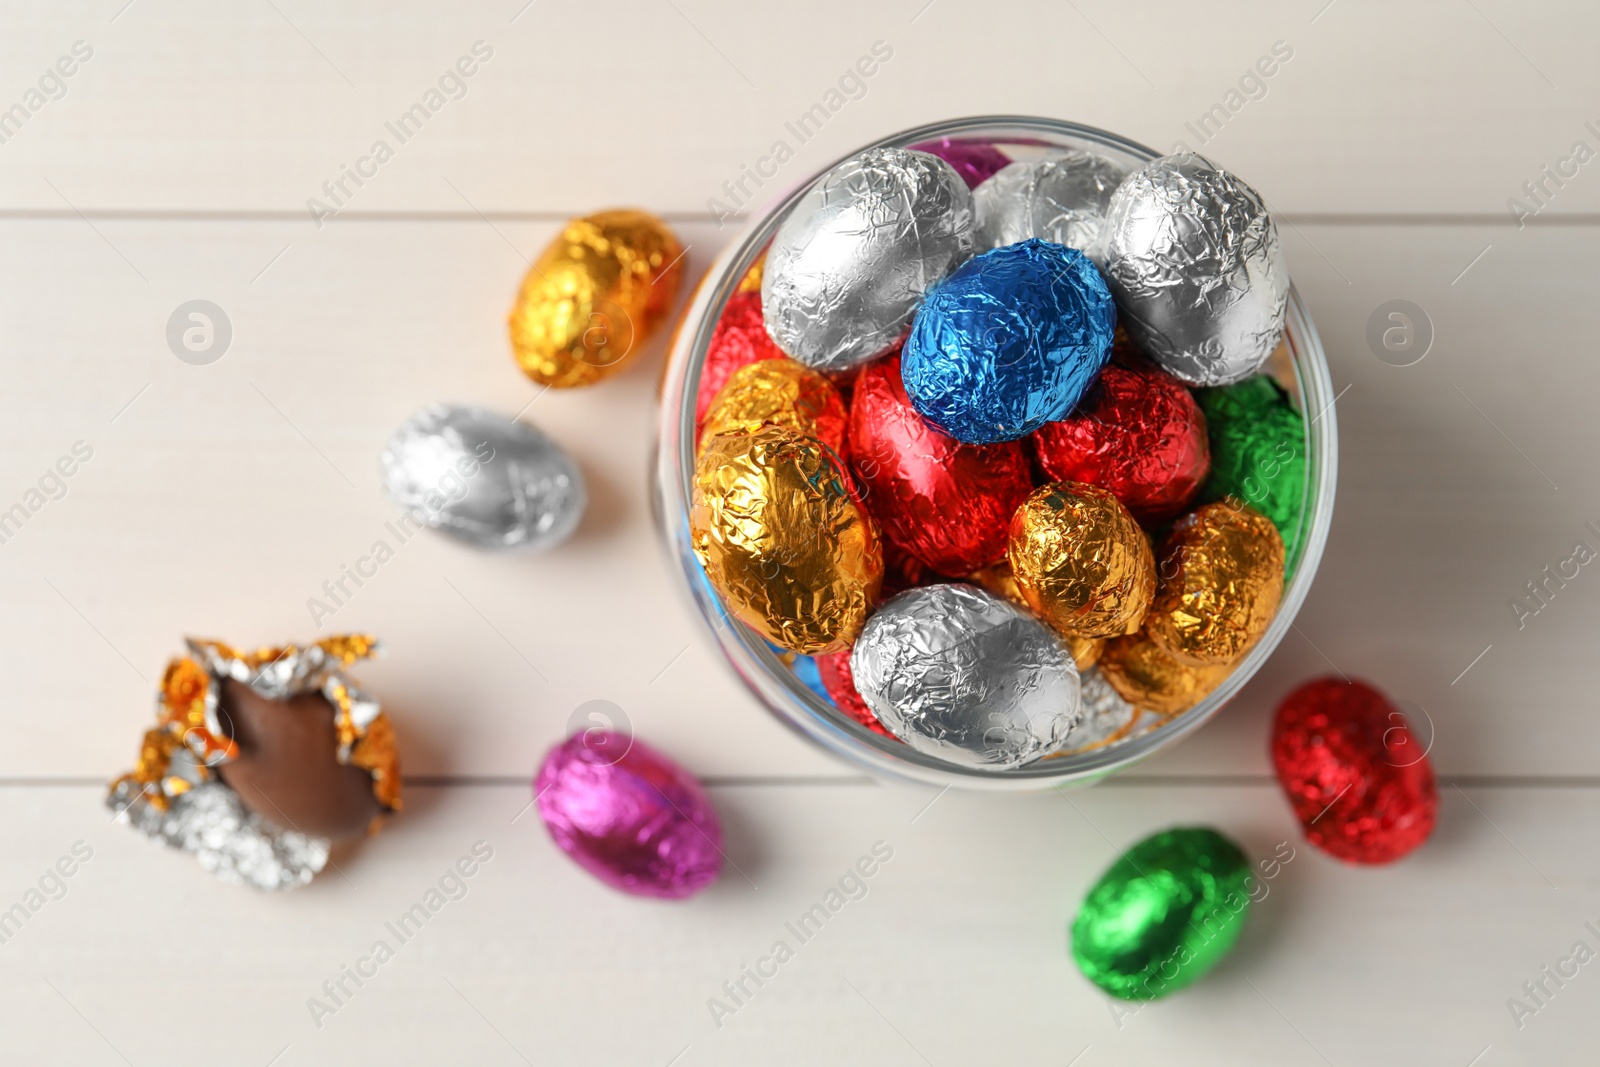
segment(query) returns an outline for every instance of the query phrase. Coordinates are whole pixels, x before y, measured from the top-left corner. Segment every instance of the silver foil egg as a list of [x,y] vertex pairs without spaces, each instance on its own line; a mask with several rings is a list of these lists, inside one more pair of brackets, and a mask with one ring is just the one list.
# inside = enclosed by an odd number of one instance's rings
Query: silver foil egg
[[1098,670],[1091,667],[1080,675],[1082,718],[1069,737],[1065,752],[1082,753],[1117,743],[1124,739],[1132,724],[1139,715],[1139,710],[1121,697]]
[[762,300],[764,323],[774,342],[795,360],[819,370],[844,370],[881,354],[900,338],[925,291],[972,254],[974,243],[973,195],[952,166],[931,154],[906,149],[876,148],[847,159],[817,180],[781,225],[768,252],[763,273]]
[[1102,156],[1086,152],[1073,152],[1062,156],[1010,163],[974,189],[978,248],[997,248],[1034,237],[1082,250],[1097,266],[1104,267],[1106,218],[1111,197],[1125,176],[1122,169]]
[[586,505],[586,485],[576,466],[554,441],[528,425],[476,406],[431,405],[410,418],[391,436],[380,459],[384,482],[390,498],[416,520],[478,548],[546,548],[566,538],[576,528]]
[[1106,272],[1123,323],[1145,353],[1176,377],[1191,385],[1212,386],[1237,382],[1258,370],[1276,346],[1283,327],[1290,281],[1275,224],[1260,196],[1250,186],[1203,157],[1188,153],[1157,158],[1128,176],[1113,196],[1109,211]]
[[851,669],[859,693],[885,728],[918,751],[954,764],[991,769],[1016,768],[1061,749],[1081,716],[1079,676],[1070,653],[1052,632],[1022,609],[980,588],[944,583],[911,589],[887,601],[869,618],[851,653]]

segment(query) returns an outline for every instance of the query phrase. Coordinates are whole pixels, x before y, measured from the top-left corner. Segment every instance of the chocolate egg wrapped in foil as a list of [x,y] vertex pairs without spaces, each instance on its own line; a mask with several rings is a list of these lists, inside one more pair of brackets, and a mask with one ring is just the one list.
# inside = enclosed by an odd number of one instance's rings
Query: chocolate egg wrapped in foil
[[1219,963],[1236,942],[1244,926],[1253,894],[1251,867],[1239,846],[1213,829],[1192,826],[1155,833],[1125,851],[1088,892],[1071,928],[1071,953],[1084,976],[1112,996],[1128,1000],[1153,1000],[1191,984]]
[[883,556],[878,531],[836,455],[817,439],[769,424],[755,431],[720,434],[703,442],[694,477],[690,511],[691,540],[696,555],[731,614],[782,648],[809,655],[841,650],[855,640],[878,595],[883,576]]
[[830,700],[838,709],[865,727],[882,736],[893,737],[877,719],[860,695],[856,688],[850,665],[851,652],[847,650],[815,657],[819,676]]
[[1080,717],[1079,675],[1068,650],[1050,630],[1020,608],[984,590],[967,585],[946,584],[908,590],[882,605],[868,620],[852,651],[851,668],[857,690],[876,718],[896,736],[920,752],[958,765],[999,770],[1020,767],[1062,748]]
[[1060,634],[1092,638],[1110,637],[1137,630],[1155,593],[1155,563],[1149,543],[1136,521],[1108,490],[1079,482],[1060,482],[1036,489],[1016,511],[1011,523],[1008,556],[1015,580],[1030,610]]
[[1089,152],[1074,152],[1038,160],[1010,163],[974,189],[978,248],[997,248],[1034,237],[1083,251],[1100,268],[1105,262],[1106,218],[1111,197],[1125,176],[1121,168],[1105,158]]
[[1187,153],[1157,158],[1127,177],[1114,195],[1109,209],[1106,271],[1122,317],[1132,337],[1155,362],[1186,383],[1206,386],[1227,384],[1251,375],[1268,359],[1283,328],[1290,282],[1276,226],[1261,197],[1243,181],[1201,156]]
[[975,188],[1012,162],[1005,154],[989,142],[975,139],[943,137],[932,141],[922,142],[909,146],[913,150],[927,153],[938,157],[951,165],[970,188]]
[[547,548],[567,538],[578,525],[587,503],[585,482],[577,467],[552,439],[528,425],[476,406],[432,405],[416,414],[392,434],[380,460],[388,496],[415,520],[480,549]]
[[848,413],[838,389],[820,374],[786,358],[756,362],[736,369],[712,401],[700,430],[702,441],[723,433],[754,430],[770,423],[820,440],[836,453],[843,453]]
[[723,830],[710,798],[693,776],[661,753],[625,733],[597,728],[577,733],[547,754],[535,781],[535,801],[543,823],[560,849],[604,883],[633,895],[672,899],[686,898],[710,886],[721,873]]
[[972,254],[974,221],[971,192],[950,165],[932,155],[903,149],[875,147],[846,160],[818,179],[786,218],[770,246],[763,270],[762,302],[766,327],[777,346],[800,362],[822,371],[842,371],[883,353],[899,339],[926,290]]
[[1230,671],[1229,665],[1195,666],[1180,661],[1141,633],[1107,640],[1096,667],[1109,685],[1128,702],[1155,715],[1166,717],[1178,714],[1198,704],[1226,679]]
[[1110,746],[1122,741],[1131,731],[1140,714],[1140,710],[1124,699],[1097,669],[1086,669],[1080,665],[1082,719],[1069,736],[1067,747],[1057,755],[1074,755]]
[[1212,461],[1210,474],[1200,491],[1202,499],[1212,501],[1232,498],[1254,507],[1273,521],[1283,539],[1289,574],[1297,559],[1306,490],[1307,451],[1304,417],[1290,405],[1286,391],[1271,378],[1262,374],[1228,386],[1200,391],[1197,398],[1208,428]]
[[1427,750],[1418,740],[1405,716],[1378,690],[1363,682],[1330,677],[1308,682],[1284,698],[1275,715],[1270,750],[1277,777],[1310,843],[1338,859],[1357,864],[1381,864],[1395,861],[1423,844],[1433,831],[1437,816],[1437,787]]
[[[702,423],[713,399],[734,372],[747,365],[760,361],[787,358],[767,334],[761,310],[758,273],[756,282],[758,291],[747,291],[743,287],[729,298],[715,327],[702,363],[697,391],[697,424]],[[760,263],[751,270],[759,272]]]
[[651,214],[636,210],[614,210],[572,220],[532,265],[523,282],[508,321],[516,361],[529,378],[548,386],[561,388],[589,385],[617,372],[663,322],[675,302],[682,277],[683,247],[665,223]]
[[754,293],[759,296],[763,279],[766,253],[764,249],[761,254],[742,276],[737,288],[737,293]]
[[[1009,560],[1004,558],[1000,562],[973,572],[967,580],[1025,609],[1030,610],[1027,599],[1017,582]],[[1066,644],[1080,673],[1085,672],[1097,662],[1104,646],[1104,639],[1057,633]]]
[[961,441],[976,444],[1016,440],[1070,413],[1108,360],[1116,319],[1114,304],[1099,271],[1081,251],[1034,239],[982,253],[966,262],[930,291],[917,312],[901,355],[904,386],[916,410],[938,430]]
[[882,542],[884,557],[884,578],[880,592],[880,600],[885,600],[907,589],[942,582],[942,578],[922,561],[899,547],[893,542],[885,538]]
[[849,418],[850,463],[886,539],[946,576],[962,577],[1005,556],[1010,518],[1032,489],[1032,477],[1026,452],[1020,442],[975,445],[962,443],[933,429],[914,410],[902,384],[900,358],[892,356],[863,367],[854,385]]
[[1112,364],[1103,369],[1097,382],[1069,417],[1045,425],[1027,440],[1040,467],[1055,481],[1087,482],[1110,490],[1141,524],[1158,525],[1178,516],[1197,495],[1211,468],[1206,419],[1191,392],[1170,375],[1150,365],[1128,367]]
[[1251,648],[1264,633],[1277,610],[1283,587],[1284,565],[1283,541],[1271,521],[1251,507],[1225,502],[1207,504],[1176,521],[1164,540],[1160,557],[1158,588],[1144,625],[1145,634],[1177,660],[1196,666],[1228,665]]

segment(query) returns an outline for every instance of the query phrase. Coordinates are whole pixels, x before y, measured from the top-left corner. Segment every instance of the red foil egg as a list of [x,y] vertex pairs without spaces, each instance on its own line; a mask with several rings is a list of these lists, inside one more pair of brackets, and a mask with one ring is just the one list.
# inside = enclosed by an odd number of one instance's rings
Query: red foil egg
[[1367,684],[1328,677],[1309,682],[1286,697],[1276,712],[1270,749],[1276,774],[1310,842],[1336,858],[1356,864],[1382,864],[1396,860],[1421,845],[1432,834],[1437,814],[1437,787],[1427,752],[1404,717],[1384,695]]
[[851,649],[840,652],[820,655],[814,657],[823,685],[836,706],[853,719],[874,732],[887,737],[893,736],[877,719],[865,703],[855,686],[850,664]]
[[873,515],[879,520],[887,540],[942,574],[961,578],[1006,556],[1010,518],[1033,489],[1028,461],[1020,442],[979,445],[962,443],[931,428],[911,405],[901,379],[900,357],[895,356],[867,365],[857,379],[851,406],[848,440],[851,463]]
[[941,582],[945,580],[919,559],[911,555],[893,543],[885,541],[883,545],[884,555],[884,575],[879,598],[880,603],[908,589]]
[[1030,438],[1037,462],[1052,481],[1083,481],[1110,491],[1142,525],[1156,526],[1184,512],[1211,470],[1205,417],[1188,389],[1174,377],[1156,368],[1112,364],[1104,368],[1096,385],[1069,418],[1044,425]]
[[697,392],[696,426],[702,423],[712,400],[734,372],[741,367],[764,360],[785,358],[785,353],[771,340],[764,325],[759,291],[746,292],[740,291],[730,297],[713,332],[702,367]]

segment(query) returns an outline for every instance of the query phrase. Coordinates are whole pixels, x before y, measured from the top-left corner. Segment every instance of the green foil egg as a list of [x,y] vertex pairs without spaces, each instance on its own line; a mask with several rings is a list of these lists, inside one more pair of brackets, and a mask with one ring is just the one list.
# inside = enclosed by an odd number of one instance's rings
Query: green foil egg
[[1108,994],[1126,1000],[1155,1000],[1193,983],[1215,966],[1235,943],[1243,927],[1250,903],[1248,862],[1238,846],[1211,828],[1174,828],[1150,836],[1129,849],[1090,890],[1070,930],[1072,955],[1083,974]]
[[1264,373],[1229,386],[1198,390],[1195,396],[1207,420],[1212,465],[1210,475],[1199,495],[1203,503],[1233,496],[1256,508],[1272,520],[1282,536],[1286,551],[1286,574],[1292,574],[1299,557],[1306,486],[1306,436],[1303,416],[1290,405],[1285,390]]

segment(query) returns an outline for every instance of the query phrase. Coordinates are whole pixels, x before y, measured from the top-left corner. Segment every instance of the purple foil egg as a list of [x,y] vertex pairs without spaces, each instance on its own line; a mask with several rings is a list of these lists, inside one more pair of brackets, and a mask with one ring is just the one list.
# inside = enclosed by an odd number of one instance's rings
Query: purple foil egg
[[592,728],[576,734],[549,752],[535,780],[536,803],[542,820],[558,846],[584,868],[609,885],[630,894],[673,899],[687,898],[710,885],[720,874],[723,831],[712,802],[695,778],[661,753],[625,734]]
[[931,154],[942,159],[954,168],[970,188],[974,188],[1013,161],[990,143],[975,140],[946,137],[913,145],[911,149]]

